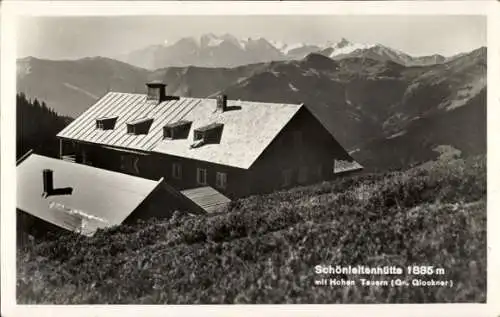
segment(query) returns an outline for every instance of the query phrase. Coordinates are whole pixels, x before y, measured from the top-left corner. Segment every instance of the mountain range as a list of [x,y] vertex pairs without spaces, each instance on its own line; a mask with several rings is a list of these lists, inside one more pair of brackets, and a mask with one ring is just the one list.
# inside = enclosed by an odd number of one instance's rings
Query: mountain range
[[[431,64],[415,62],[405,65],[390,58],[373,58],[365,56],[347,56],[362,49],[358,47],[350,52],[341,43],[335,48],[342,58],[336,58],[324,50],[317,53],[309,53],[303,58],[254,63],[231,68],[189,66],[167,67],[149,70],[108,58],[98,57],[69,61],[50,61],[30,57],[18,60],[17,84],[19,92],[24,92],[28,97],[43,100],[60,114],[76,117],[108,91],[145,92],[145,81],[159,79],[168,84],[167,93],[176,95],[199,97],[212,97],[222,92],[230,99],[276,102],[305,103],[318,118],[352,154],[357,159],[368,169],[380,169],[395,168],[434,158],[440,154],[434,150],[440,145],[450,145],[466,155],[486,152],[486,48],[482,48]],[[378,51],[373,47],[364,47],[367,52]],[[399,54],[399,59],[404,60],[406,55]],[[290,53],[299,47],[288,48]],[[282,45],[280,52],[288,49]]]
[[317,45],[302,43],[288,44],[263,38],[251,39],[253,38],[241,39],[229,34],[219,35],[206,34],[199,37],[189,37],[183,38],[173,43],[154,45],[113,57],[118,60],[140,67],[148,69],[153,69],[176,66],[180,67],[187,66],[214,67],[235,67],[255,63],[284,60],[301,59],[311,53],[318,53],[337,60],[354,57],[363,57],[383,61],[392,61],[406,66],[427,65],[446,62],[448,58],[438,54],[427,56],[413,56],[392,48],[379,44],[367,44],[353,43],[343,37],[338,43],[328,43]]

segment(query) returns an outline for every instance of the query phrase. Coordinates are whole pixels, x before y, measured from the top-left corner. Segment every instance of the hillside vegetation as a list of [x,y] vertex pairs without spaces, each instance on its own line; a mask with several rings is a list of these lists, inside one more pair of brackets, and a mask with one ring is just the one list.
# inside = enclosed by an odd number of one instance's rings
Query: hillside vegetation
[[[361,175],[261,196],[255,196],[235,201],[221,214],[203,217],[176,215],[168,221],[151,221],[99,231],[93,238],[79,237],[69,233],[40,242],[32,242],[18,250],[17,298],[19,303],[96,304],[190,304],[213,303],[355,303],[484,302],[486,298],[486,160],[484,155],[462,160],[450,151],[442,151],[441,159],[401,172]],[[315,265],[382,266],[432,265],[446,269],[444,276],[422,276],[426,278],[453,280],[453,287],[409,287],[357,286],[347,287],[314,286],[315,279],[334,277],[317,275],[314,271]],[[388,275],[377,279],[391,279]],[[416,277],[402,276],[409,280]],[[360,276],[349,276],[356,280]]]

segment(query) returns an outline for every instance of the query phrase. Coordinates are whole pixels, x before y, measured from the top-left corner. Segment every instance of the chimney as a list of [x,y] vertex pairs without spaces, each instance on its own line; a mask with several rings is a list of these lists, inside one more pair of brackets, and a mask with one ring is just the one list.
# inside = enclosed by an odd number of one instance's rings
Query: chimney
[[159,103],[167,99],[166,96],[166,84],[163,83],[159,81],[153,81],[146,84],[147,88],[147,100],[153,100],[158,102]]
[[217,96],[217,101],[216,110],[219,112],[225,112],[227,109],[227,95],[221,94]]
[[50,195],[54,192],[53,177],[53,171],[49,169],[44,169],[43,172],[42,176],[43,180],[43,191],[42,195],[45,197],[49,196]]

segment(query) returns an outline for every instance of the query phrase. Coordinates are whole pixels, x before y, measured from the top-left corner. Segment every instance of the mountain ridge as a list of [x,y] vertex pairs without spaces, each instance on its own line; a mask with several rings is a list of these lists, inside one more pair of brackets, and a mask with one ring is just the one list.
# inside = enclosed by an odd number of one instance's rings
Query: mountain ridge
[[[352,150],[369,146],[370,142],[384,139],[402,132],[414,121],[448,112],[452,113],[464,107],[471,107],[471,100],[484,93],[486,86],[486,48],[480,48],[468,54],[463,54],[441,64],[408,67],[389,60],[383,61],[368,58],[352,57],[335,60],[318,53],[312,53],[299,60],[272,61],[229,68],[199,67],[195,66],[163,68],[151,71],[106,58],[88,58],[75,61],[46,61],[38,59],[22,59],[18,61],[18,89],[31,98],[35,97],[46,102],[60,114],[76,117],[108,91],[134,92],[145,93],[145,82],[152,80],[160,80],[168,84],[167,94],[195,97],[213,97],[219,93],[225,93],[229,99],[290,103],[305,103],[345,148]],[[452,143],[462,144],[458,139]]]
[[442,63],[451,58],[438,54],[415,56],[393,48],[377,43],[370,44],[354,43],[344,38],[337,42],[327,42],[323,44],[298,43],[290,44],[279,41],[266,39],[262,37],[241,39],[229,34],[217,35],[209,33],[196,37],[184,37],[172,43],[153,45],[116,56],[114,58],[143,68],[154,69],[165,67],[186,66],[190,65],[204,67],[236,67],[252,63],[267,62],[274,60],[285,60],[300,59],[311,53],[320,53],[334,59],[340,59],[354,57],[366,57],[383,61],[390,60],[406,66],[421,66]]

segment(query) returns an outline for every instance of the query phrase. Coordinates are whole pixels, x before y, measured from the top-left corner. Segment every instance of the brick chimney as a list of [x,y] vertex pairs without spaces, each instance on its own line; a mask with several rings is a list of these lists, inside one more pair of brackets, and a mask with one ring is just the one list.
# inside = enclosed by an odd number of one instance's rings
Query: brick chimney
[[46,197],[51,195],[54,191],[53,176],[53,171],[49,169],[44,169],[42,174],[43,184],[43,191],[42,196]]
[[159,81],[153,81],[146,84],[147,88],[147,100],[153,100],[158,102],[159,103],[167,99],[166,92],[166,84],[163,83]]
[[216,99],[217,101],[216,108],[217,112],[225,112],[227,109],[227,95],[221,94],[219,95],[218,95]]

